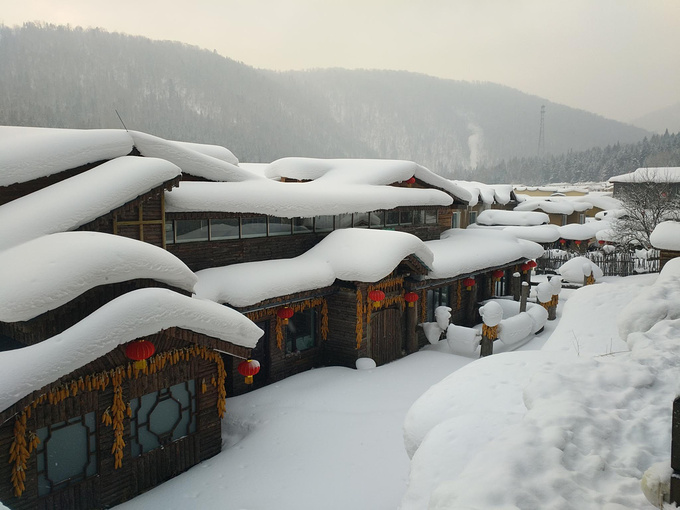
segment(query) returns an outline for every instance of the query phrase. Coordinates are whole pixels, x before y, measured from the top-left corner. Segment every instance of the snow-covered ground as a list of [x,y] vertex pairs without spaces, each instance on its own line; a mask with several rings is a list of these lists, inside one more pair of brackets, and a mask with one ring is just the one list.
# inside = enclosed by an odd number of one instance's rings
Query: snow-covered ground
[[[670,457],[671,404],[678,388],[677,366],[680,360],[680,262],[665,274],[603,279],[598,285],[561,292],[557,321],[549,322],[544,331],[518,350],[478,360],[450,354],[442,344],[378,368],[359,370],[334,367],[313,370],[227,401],[227,415],[223,423],[224,452],[117,509],[183,509],[270,510],[341,509],[345,510],[430,509],[652,509],[640,490],[641,475],[649,466]],[[616,321],[623,312],[620,335]]]

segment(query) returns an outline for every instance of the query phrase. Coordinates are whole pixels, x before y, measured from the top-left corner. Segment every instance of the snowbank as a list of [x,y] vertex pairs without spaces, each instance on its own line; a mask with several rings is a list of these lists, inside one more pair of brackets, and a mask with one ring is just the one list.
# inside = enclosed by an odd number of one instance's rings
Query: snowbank
[[603,271],[596,264],[586,257],[573,257],[557,269],[557,273],[561,275],[563,279],[572,283],[583,284],[584,278],[588,276],[592,273],[593,277],[597,280],[603,277]]
[[490,209],[481,212],[477,218],[476,223],[482,225],[524,226],[532,226],[546,224],[550,222],[548,214],[537,212],[528,212]]
[[29,320],[49,310],[55,309],[96,286],[143,278],[153,279],[184,290],[192,291],[197,278],[182,261],[167,251],[153,245],[124,237],[94,232],[67,232],[44,236],[0,252],[0,321],[12,322]]
[[674,221],[664,221],[656,226],[650,236],[650,241],[653,246],[658,249],[676,251],[680,251],[680,222]]
[[166,289],[146,288],[127,293],[109,302],[75,325],[61,333],[37,344],[0,353],[0,409],[5,409],[21,398],[109,352],[117,346],[140,337],[150,335],[171,327],[179,327],[201,333],[252,349],[264,332],[240,313],[210,301],[187,297]]

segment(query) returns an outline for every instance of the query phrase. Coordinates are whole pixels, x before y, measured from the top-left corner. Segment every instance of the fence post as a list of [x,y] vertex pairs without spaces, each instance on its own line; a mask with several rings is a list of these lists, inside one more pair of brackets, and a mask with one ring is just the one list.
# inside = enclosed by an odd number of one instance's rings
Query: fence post
[[525,312],[526,312],[528,296],[529,294],[529,283],[525,282],[522,282],[521,287],[520,313]]
[[670,499],[671,503],[680,503],[680,397],[676,397],[673,402],[672,421],[671,448],[671,467],[673,470],[670,483]]
[[521,297],[521,277],[519,272],[515,272],[512,276],[513,280],[512,286],[513,296],[514,301],[520,301]]

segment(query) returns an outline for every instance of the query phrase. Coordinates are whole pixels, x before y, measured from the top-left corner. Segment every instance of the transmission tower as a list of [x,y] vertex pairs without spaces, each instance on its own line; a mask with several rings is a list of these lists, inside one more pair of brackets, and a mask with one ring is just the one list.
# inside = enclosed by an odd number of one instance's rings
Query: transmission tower
[[540,125],[539,131],[538,150],[538,157],[543,157],[545,154],[545,145],[544,130],[544,126],[545,106],[543,105],[541,106]]

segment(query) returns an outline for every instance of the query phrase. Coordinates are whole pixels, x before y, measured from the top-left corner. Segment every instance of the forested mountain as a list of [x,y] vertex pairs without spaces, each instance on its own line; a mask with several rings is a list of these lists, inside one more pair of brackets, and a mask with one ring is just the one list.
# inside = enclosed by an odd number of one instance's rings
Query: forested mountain
[[633,121],[633,124],[657,133],[662,133],[667,130],[674,132],[680,132],[680,102],[675,104],[652,112],[638,118]]
[[121,128],[116,109],[129,129],[137,129],[167,138],[225,145],[243,161],[264,162],[286,156],[403,158],[414,160],[448,177],[475,176],[475,167],[490,181],[504,180],[488,173],[501,161],[537,154],[541,105],[545,105],[545,154],[555,154],[642,140],[649,132],[498,85],[445,80],[407,72],[328,70],[280,73],[256,69],[206,50],[175,42],[159,41],[96,30],[37,24],[11,28],[0,25],[0,124],[84,128]]

